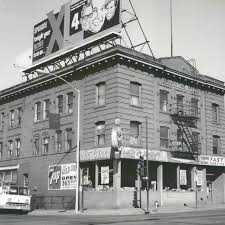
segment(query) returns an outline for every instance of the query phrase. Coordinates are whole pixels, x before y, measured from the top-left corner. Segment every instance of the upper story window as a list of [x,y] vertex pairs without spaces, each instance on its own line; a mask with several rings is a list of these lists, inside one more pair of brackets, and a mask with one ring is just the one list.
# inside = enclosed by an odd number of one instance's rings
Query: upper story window
[[183,112],[183,108],[184,96],[180,95],[177,95],[177,109],[178,111],[182,110]]
[[141,104],[141,84],[137,82],[130,82],[130,92],[131,100],[130,98],[131,104],[131,105],[140,106]]
[[168,92],[164,90],[160,90],[160,111],[165,112],[169,111],[168,110]]
[[105,82],[100,82],[102,83],[98,83],[96,86],[96,104],[100,106],[103,105],[105,105]]
[[19,157],[20,156],[21,148],[21,141],[18,137],[18,139],[16,139],[16,156]]
[[35,135],[34,138],[34,146],[33,155],[39,155],[40,149],[40,142],[39,135]]
[[41,119],[41,102],[36,102],[35,105],[34,119],[35,123],[36,121],[40,121]]
[[1,112],[0,117],[0,129],[2,130],[4,126],[5,120],[5,113],[3,112]]
[[212,118],[213,122],[218,122],[219,120],[219,105],[214,103],[212,105]]
[[56,132],[56,151],[59,152],[62,150],[62,132],[63,131],[59,130],[57,131]]
[[195,152],[199,152],[201,146],[200,145],[200,134],[197,132],[192,132],[193,146]]
[[11,158],[12,157],[13,149],[13,142],[14,141],[10,140],[8,142],[8,158]]
[[105,121],[100,121],[96,123],[96,145],[99,146],[104,145],[105,143]]
[[177,129],[177,137],[178,147],[182,148],[183,146],[183,133],[182,129]]
[[22,108],[20,107],[18,108],[17,109],[17,125],[20,126],[21,126],[22,120]]
[[46,132],[44,135],[43,133],[42,142],[42,152],[43,154],[47,154],[49,150],[49,136]]
[[141,123],[137,121],[131,121],[130,124],[130,144],[133,145],[138,145],[140,142],[140,137]]
[[0,159],[4,158],[3,157],[3,142],[0,142]]
[[65,142],[66,141],[65,145],[66,151],[71,151],[72,149],[72,128],[68,128],[67,130],[66,128],[66,135],[65,140],[66,138]]
[[160,147],[167,148],[169,147],[169,128],[164,126],[160,126]]
[[216,135],[214,135],[213,138],[213,154],[218,154],[219,153],[220,143],[220,137]]
[[191,98],[191,115],[193,116],[197,116],[198,114],[198,99],[194,98]]
[[15,126],[15,111],[14,110],[10,110],[10,117],[9,124],[10,128],[16,127]]
[[57,98],[57,113],[61,114],[59,115],[63,114],[63,95],[59,95]]
[[46,99],[45,101],[44,99],[43,110],[43,119],[45,119],[49,118],[50,108],[50,99]]
[[71,92],[67,94],[67,113],[72,113],[73,111],[73,92]]

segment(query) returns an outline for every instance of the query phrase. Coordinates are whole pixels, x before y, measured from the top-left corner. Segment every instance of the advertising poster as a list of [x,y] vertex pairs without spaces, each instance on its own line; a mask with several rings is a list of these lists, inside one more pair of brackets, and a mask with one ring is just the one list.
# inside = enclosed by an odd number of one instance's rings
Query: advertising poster
[[101,184],[109,184],[109,166],[105,166],[107,167],[101,167]]
[[70,164],[54,165],[49,166],[48,175],[48,189],[51,190],[64,190],[75,189],[76,187],[76,164],[74,163]]
[[180,170],[180,185],[187,185],[187,175],[186,170]]
[[61,6],[60,11],[55,14],[52,10],[47,14],[47,18],[34,26],[33,39],[33,62],[35,62],[62,49],[66,50],[66,47],[73,45],[78,46],[85,43],[88,39],[90,37],[97,35],[101,36],[101,32],[105,31],[109,29],[112,30],[114,27],[117,31],[118,29],[117,25],[121,24],[120,23],[120,0],[82,0],[72,4],[69,2]]

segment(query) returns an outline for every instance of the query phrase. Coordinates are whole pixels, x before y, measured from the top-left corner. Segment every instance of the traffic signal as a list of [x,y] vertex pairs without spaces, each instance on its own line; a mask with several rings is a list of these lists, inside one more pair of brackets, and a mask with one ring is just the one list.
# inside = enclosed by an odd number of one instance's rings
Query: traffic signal
[[145,157],[141,156],[139,158],[139,164],[141,168],[144,168],[144,158]]

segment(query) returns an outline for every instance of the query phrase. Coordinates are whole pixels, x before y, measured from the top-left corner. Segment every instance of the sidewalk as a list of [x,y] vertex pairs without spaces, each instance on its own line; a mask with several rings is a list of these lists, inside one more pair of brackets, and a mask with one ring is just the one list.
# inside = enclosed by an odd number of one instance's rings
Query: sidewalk
[[[76,214],[74,210],[52,210],[38,209],[31,212],[27,215],[34,215],[39,216],[43,215],[44,216],[51,215],[55,215],[59,216],[61,215],[66,216],[64,215],[73,216],[91,216],[112,215],[142,215],[145,213],[145,209],[135,208],[125,208],[121,209],[88,209],[83,211],[78,213],[80,214]],[[151,208],[149,209],[150,213],[150,214],[171,213],[178,213],[194,211],[214,210],[219,209],[225,209],[225,204],[220,204],[216,205],[203,205],[198,207],[198,208],[187,206],[181,206],[167,207]]]

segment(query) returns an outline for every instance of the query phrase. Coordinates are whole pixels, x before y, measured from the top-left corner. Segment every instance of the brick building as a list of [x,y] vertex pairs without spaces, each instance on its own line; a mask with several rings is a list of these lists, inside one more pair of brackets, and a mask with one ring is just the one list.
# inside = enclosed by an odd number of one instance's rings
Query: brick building
[[[224,83],[211,77],[202,75],[189,63],[181,57],[155,59],[144,54],[117,45],[113,47],[92,55],[70,66],[54,71],[81,91],[80,148],[80,156],[81,166],[87,174],[92,184],[84,193],[84,201],[85,207],[134,207],[135,180],[137,179],[137,166],[140,156],[146,157],[146,136],[148,137],[149,163],[150,205],[156,200],[165,205],[189,203],[194,204],[194,191],[197,184],[199,203],[220,202],[224,203],[225,199],[224,179],[225,153],[225,143]],[[77,97],[75,92],[64,82],[49,74],[43,75],[0,92],[0,182],[28,186],[31,192],[35,191],[37,198],[36,203],[37,207],[54,208],[73,208],[75,190],[49,190],[49,166],[73,163],[76,161],[76,139],[77,111]],[[120,158],[115,160],[111,139],[112,131],[116,119],[120,119],[123,137]],[[49,129],[49,113],[56,113],[60,115],[60,126],[57,130]],[[104,167],[109,167],[109,181],[103,184],[101,174]],[[146,181],[142,181],[142,204],[145,205]],[[198,177],[198,181],[193,178]]]

